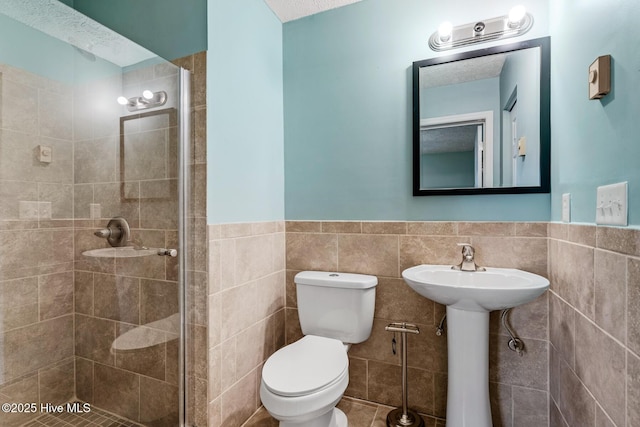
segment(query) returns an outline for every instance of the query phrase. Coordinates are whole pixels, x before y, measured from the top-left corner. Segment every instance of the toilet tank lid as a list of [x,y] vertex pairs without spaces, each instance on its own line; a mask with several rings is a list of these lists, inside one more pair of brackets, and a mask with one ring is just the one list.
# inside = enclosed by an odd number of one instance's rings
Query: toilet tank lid
[[297,284],[326,287],[331,287],[355,289],[365,289],[375,287],[378,281],[376,276],[360,274],[335,272],[315,271],[303,271],[296,274],[294,281]]

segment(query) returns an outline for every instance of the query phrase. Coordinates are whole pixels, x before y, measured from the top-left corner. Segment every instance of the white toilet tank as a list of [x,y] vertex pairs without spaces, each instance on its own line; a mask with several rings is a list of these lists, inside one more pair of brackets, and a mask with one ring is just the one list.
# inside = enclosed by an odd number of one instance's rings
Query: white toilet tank
[[378,282],[377,277],[368,275],[345,273],[314,271],[304,271],[297,274],[294,280],[296,284],[298,311],[302,332],[306,335],[314,335],[337,339],[347,344],[355,344],[365,341],[370,335],[372,328],[375,304],[375,289]]

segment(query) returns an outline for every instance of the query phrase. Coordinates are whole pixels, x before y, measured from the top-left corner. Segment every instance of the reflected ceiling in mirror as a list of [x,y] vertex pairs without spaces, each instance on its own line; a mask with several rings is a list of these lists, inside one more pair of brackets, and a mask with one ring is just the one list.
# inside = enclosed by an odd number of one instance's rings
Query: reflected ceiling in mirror
[[550,174],[549,65],[549,37],[443,57],[413,62],[413,92],[414,112],[413,135],[413,192],[415,196],[426,195],[518,193],[549,193]]

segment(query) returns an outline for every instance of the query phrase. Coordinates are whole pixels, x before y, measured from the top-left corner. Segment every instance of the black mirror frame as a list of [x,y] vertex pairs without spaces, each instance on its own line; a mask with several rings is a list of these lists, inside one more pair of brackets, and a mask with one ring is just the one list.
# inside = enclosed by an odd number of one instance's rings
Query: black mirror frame
[[[502,45],[473,51],[463,52],[447,56],[413,62],[413,169],[413,196],[452,195],[503,194],[550,193],[551,133],[550,124],[550,36],[516,43]],[[460,188],[426,189],[420,189],[420,123],[419,72],[421,67],[430,66],[473,58],[531,48],[541,47],[540,76],[540,186],[522,187]]]

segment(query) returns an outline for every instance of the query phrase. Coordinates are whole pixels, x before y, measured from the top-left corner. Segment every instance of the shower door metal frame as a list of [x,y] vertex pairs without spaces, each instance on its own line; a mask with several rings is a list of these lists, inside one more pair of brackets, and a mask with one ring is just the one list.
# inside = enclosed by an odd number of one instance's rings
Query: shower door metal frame
[[179,309],[180,315],[179,354],[179,421],[180,427],[187,427],[187,403],[188,395],[186,374],[187,370],[186,364],[187,326],[186,316],[187,308],[187,292],[189,257],[189,242],[190,218],[191,212],[189,211],[191,182],[190,176],[191,144],[191,123],[190,119],[191,105],[191,73],[180,66],[178,74],[179,78],[178,85],[179,106],[178,123],[178,137],[179,142],[178,159],[178,206],[179,274]]

